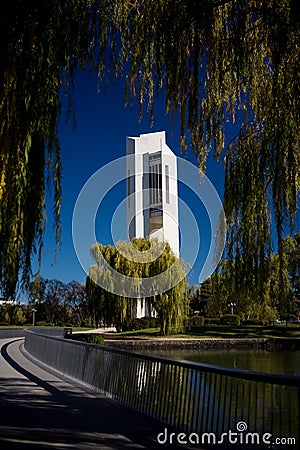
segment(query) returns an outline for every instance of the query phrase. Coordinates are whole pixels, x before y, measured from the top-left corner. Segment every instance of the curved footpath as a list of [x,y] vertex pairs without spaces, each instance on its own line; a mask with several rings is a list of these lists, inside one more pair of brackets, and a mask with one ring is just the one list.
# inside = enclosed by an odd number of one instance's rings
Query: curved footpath
[[[164,425],[121,406],[116,402],[101,394],[89,391],[81,386],[71,383],[39,364],[30,359],[24,351],[22,338],[0,339],[1,354],[0,367],[0,450],[19,450],[66,449],[75,450],[146,449],[166,448],[156,442],[156,436],[164,430]],[[179,448],[172,444],[171,449]],[[189,448],[182,445],[180,448]]]

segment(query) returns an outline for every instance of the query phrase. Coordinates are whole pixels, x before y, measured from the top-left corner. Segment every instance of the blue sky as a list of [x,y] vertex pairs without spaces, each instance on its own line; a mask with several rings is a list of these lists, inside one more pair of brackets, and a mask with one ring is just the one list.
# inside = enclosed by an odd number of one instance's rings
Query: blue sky
[[[41,276],[50,279],[58,279],[66,283],[72,280],[85,281],[86,275],[77,258],[72,241],[72,216],[76,200],[83,186],[96,171],[112,161],[125,155],[126,149],[126,136],[137,136],[142,133],[166,130],[167,143],[177,156],[182,156],[179,147],[179,132],[178,119],[173,124],[170,118],[164,114],[164,99],[162,95],[156,99],[156,106],[154,118],[154,126],[150,126],[146,108],[141,122],[138,121],[138,106],[136,101],[132,106],[124,107],[124,93],[125,87],[124,80],[120,79],[105,86],[101,92],[97,94],[97,81],[95,77],[91,79],[88,73],[80,73],[76,79],[74,101],[77,123],[76,129],[66,122],[64,113],[61,119],[60,130],[60,137],[62,152],[63,175],[62,186],[63,194],[61,218],[62,222],[62,244],[54,263],[55,245],[51,212],[52,204],[48,204],[48,216],[44,242],[44,249]],[[125,195],[125,184],[121,183],[105,198],[98,211],[96,225],[96,235],[98,240],[105,244],[113,244],[110,232],[111,218],[115,210]],[[191,207],[198,223],[201,234],[201,247],[198,260],[190,277],[190,283],[196,283],[208,248],[208,242],[210,238],[210,226],[203,208],[183,186],[179,186],[179,193],[185,200],[190,197]],[[221,165],[209,157],[207,175],[222,198],[223,187],[223,169]],[[194,156],[189,152],[185,157],[194,164],[196,163]],[[86,248],[87,256],[90,248]],[[192,247],[194,242],[189,242]]]

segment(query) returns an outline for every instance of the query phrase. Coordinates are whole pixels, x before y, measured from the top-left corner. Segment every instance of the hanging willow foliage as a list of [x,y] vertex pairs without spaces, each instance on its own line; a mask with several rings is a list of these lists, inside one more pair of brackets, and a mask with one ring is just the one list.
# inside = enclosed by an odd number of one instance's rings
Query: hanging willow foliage
[[[138,96],[141,110],[147,98],[152,119],[155,91],[166,87],[166,111],[180,112],[181,130],[181,146],[186,147],[186,136],[190,136],[190,144],[198,158],[200,169],[204,170],[208,153],[212,150],[219,160],[225,159],[225,211],[229,227],[227,247],[229,260],[239,259],[242,263],[235,266],[255,280],[262,288],[266,274],[267,257],[271,249],[271,224],[275,222],[280,256],[284,231],[293,227],[299,199],[300,179],[300,159],[299,148],[300,126],[300,19],[299,6],[296,0],[237,0],[227,1],[187,0],[146,0],[138,2],[137,13],[128,17],[125,29],[130,29],[130,44],[123,48],[130,67],[127,76],[128,95],[132,97]],[[225,138],[225,128],[228,121],[236,131],[236,138],[229,143]],[[234,125],[237,117],[242,125]]]
[[62,1],[32,2],[12,0],[1,9],[0,18],[0,158],[0,278],[2,290],[8,298],[13,296],[21,272],[23,281],[28,281],[30,275],[32,252],[38,252],[41,256],[43,232],[46,218],[45,201],[45,193],[48,186],[53,192],[54,203],[53,207],[57,244],[60,237],[61,174],[61,164],[58,128],[61,109],[61,95],[72,94],[73,80],[78,67],[84,67],[90,59],[92,41],[96,39],[101,43],[100,37],[96,32],[89,13],[89,2],[71,0],[67,2]]
[[[180,113],[182,147],[190,144],[198,159],[200,168],[204,170],[208,153],[213,149],[216,157],[220,159],[226,156],[225,198],[226,215],[231,228],[229,234],[230,257],[242,252],[256,267],[270,245],[270,222],[265,218],[256,223],[261,212],[275,219],[279,248],[286,223],[292,226],[298,202],[299,184],[300,83],[299,78],[300,57],[300,14],[297,0],[73,0],[67,2],[62,0],[37,1],[11,0],[0,12],[0,202],[0,265],[2,288],[12,296],[21,269],[24,279],[29,277],[32,251],[41,247],[45,216],[45,180],[50,179],[54,187],[54,211],[57,241],[60,233],[61,167],[57,130],[61,109],[61,96],[65,90],[71,94],[76,70],[88,66],[102,77],[108,65],[105,56],[110,52],[109,66],[113,68],[116,75],[125,74],[128,102],[138,98],[141,115],[145,102],[153,121],[155,92],[163,88],[166,93],[166,112]],[[235,140],[228,147],[224,132],[227,121],[234,122],[236,116],[242,116],[243,125]],[[251,166],[255,178],[250,179],[246,168]],[[248,185],[259,179],[259,190]],[[238,169],[244,178],[235,176]]]

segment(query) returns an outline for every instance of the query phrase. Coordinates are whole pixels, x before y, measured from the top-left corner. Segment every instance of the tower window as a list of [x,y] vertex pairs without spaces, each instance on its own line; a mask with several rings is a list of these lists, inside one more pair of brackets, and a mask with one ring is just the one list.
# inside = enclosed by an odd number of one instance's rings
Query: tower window
[[154,231],[155,231],[163,227],[163,214],[162,209],[152,207],[151,209],[150,207],[150,234]]
[[130,170],[128,170],[127,179],[127,203],[129,207],[130,205],[130,193],[131,195],[130,189],[131,185],[130,187]]
[[150,156],[149,161],[149,169],[150,175],[149,179],[150,197],[150,204],[153,205],[157,204],[161,204],[162,200],[162,184],[161,163],[161,159],[160,154],[155,154]]
[[166,203],[170,204],[169,184],[169,166],[167,165],[165,165],[165,173],[166,189]]

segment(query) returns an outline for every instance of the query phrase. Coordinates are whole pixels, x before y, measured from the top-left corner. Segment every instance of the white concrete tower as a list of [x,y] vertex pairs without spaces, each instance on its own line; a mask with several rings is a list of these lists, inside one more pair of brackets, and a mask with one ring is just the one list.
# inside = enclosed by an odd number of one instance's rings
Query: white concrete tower
[[127,165],[126,169],[127,181],[127,222],[128,238],[139,237],[146,238],[156,237],[169,243],[175,255],[179,256],[178,200],[177,175],[177,160],[175,155],[166,144],[165,131],[146,134],[143,134],[138,137],[126,137],[126,143]]

